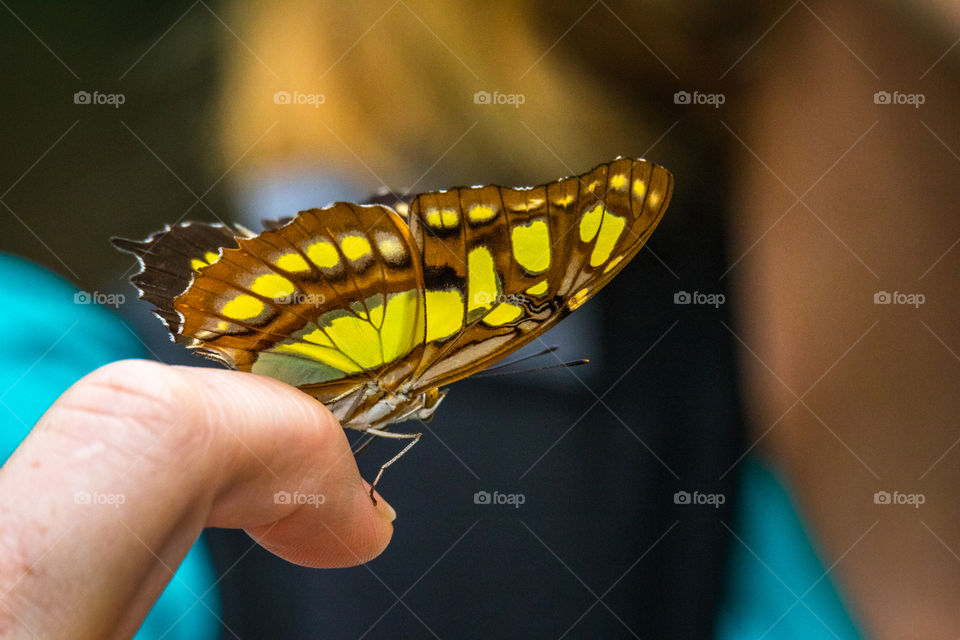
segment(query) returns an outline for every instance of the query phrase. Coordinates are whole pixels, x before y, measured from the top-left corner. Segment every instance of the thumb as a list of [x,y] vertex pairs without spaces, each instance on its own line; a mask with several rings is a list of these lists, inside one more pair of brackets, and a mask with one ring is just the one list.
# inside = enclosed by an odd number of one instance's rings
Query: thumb
[[217,491],[207,526],[243,528],[264,548],[291,562],[312,567],[344,567],[365,563],[380,554],[390,541],[396,512],[379,496],[375,506],[369,496],[369,486],[361,477],[343,429],[323,404],[294,388],[271,378],[241,372],[185,367],[173,367],[187,377],[204,398],[203,427],[211,433],[219,453],[208,462],[218,467]]

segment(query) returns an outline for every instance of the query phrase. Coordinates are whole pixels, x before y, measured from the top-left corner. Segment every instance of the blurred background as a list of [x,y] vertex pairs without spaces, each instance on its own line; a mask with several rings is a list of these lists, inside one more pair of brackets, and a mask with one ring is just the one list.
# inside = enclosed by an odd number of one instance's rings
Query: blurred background
[[[337,200],[362,200],[377,189],[421,191],[471,184],[535,185],[588,170],[619,155],[647,158],[671,169],[677,180],[671,208],[645,248],[601,294],[543,339],[568,359],[591,358],[586,367],[456,383],[422,442],[386,475],[382,491],[400,515],[387,553],[364,567],[333,571],[308,570],[273,557],[240,531],[208,531],[199,561],[212,567],[208,626],[175,615],[151,637],[534,638],[955,638],[960,636],[960,423],[960,318],[958,304],[960,160],[960,10],[954,2],[822,2],[425,2],[417,0],[48,4],[0,1],[0,140],[0,250],[46,268],[73,284],[61,293],[74,312],[88,313],[91,301],[116,314],[114,337],[161,361],[204,365],[175,346],[127,281],[137,266],[108,245],[111,235],[138,238],[181,220],[257,223]],[[59,333],[24,344],[12,328],[4,337],[9,391],[47,384],[35,362],[71,357]],[[2,429],[20,438],[45,407],[17,410],[12,392],[2,404]],[[394,450],[381,442],[359,460],[367,478]],[[477,492],[511,496],[522,505],[484,504]]]

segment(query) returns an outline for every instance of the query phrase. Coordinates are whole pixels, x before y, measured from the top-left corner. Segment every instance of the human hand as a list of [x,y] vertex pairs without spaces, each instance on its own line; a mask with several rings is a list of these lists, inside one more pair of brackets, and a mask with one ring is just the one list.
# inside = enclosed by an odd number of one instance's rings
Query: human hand
[[373,505],[367,484],[360,476],[343,429],[323,405],[299,391],[273,379],[232,371],[171,366],[131,359],[104,366],[77,382],[53,404],[0,471],[0,637],[130,637],[139,625],[204,527],[244,528],[264,548],[291,562],[312,567],[343,567],[363,563],[379,555],[390,541],[395,512],[381,497]]

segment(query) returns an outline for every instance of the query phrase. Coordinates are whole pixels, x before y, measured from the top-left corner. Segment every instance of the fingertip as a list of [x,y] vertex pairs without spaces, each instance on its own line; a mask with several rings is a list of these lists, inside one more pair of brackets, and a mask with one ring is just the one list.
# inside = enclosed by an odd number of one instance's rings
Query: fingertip
[[294,564],[317,568],[340,568],[360,565],[370,561],[384,552],[392,537],[396,510],[377,494],[377,504],[370,499],[368,483],[364,482],[335,495],[327,495],[321,504],[303,505],[284,519],[248,531],[261,546]]
[[370,485],[362,479],[342,426],[324,405],[298,390],[270,378],[234,372],[192,370],[187,373],[196,377],[218,400],[207,407],[206,417],[212,428],[222,434],[228,471],[218,478],[226,489],[217,493],[217,507],[209,520],[217,526],[242,527],[267,550],[293,563],[318,568],[348,567],[364,563],[382,554],[391,540],[396,511],[377,493],[371,500]]
[[375,500],[375,505],[380,515],[387,523],[392,524],[396,519],[397,513],[393,507],[387,502],[386,502],[378,492],[374,490],[373,492],[373,496]]

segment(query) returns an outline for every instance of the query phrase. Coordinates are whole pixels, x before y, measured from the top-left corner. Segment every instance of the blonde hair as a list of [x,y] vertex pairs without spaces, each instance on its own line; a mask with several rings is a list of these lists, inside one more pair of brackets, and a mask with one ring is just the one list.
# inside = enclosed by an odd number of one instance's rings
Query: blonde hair
[[[243,166],[293,161],[348,167],[379,187],[377,175],[393,187],[409,186],[442,157],[430,179],[460,180],[467,169],[480,180],[498,180],[525,173],[546,178],[621,154],[640,155],[671,126],[672,93],[679,86],[669,65],[646,49],[658,50],[670,59],[685,59],[683,45],[666,27],[688,17],[688,12],[660,11],[655,20],[665,24],[650,30],[650,13],[628,8],[615,14],[600,3],[581,19],[558,11],[549,23],[542,19],[546,9],[535,4],[448,2],[413,6],[405,2],[363,3],[321,3],[300,0],[279,4],[234,4],[228,20],[242,43],[234,47],[226,68],[221,110],[223,159],[228,165],[246,153]],[[522,106],[477,104],[473,95],[479,91],[522,94]],[[275,104],[275,92],[322,94],[323,104]],[[683,70],[688,76],[700,67],[687,61]],[[679,39],[692,38],[688,26]]]

